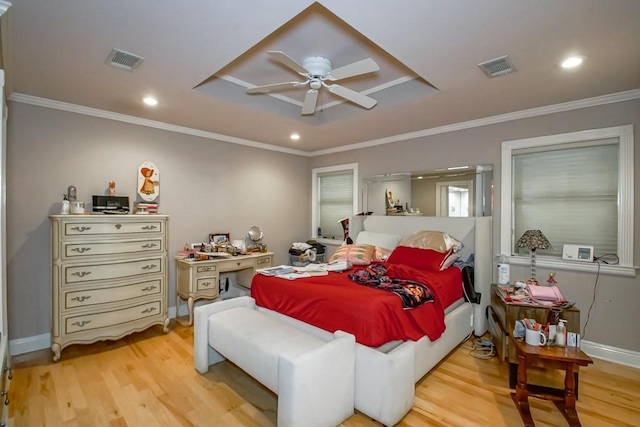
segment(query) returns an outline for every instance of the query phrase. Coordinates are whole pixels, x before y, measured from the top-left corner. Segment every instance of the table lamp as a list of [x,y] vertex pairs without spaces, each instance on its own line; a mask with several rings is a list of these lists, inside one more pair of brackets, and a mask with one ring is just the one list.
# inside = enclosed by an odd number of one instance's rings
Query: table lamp
[[523,234],[517,241],[516,246],[520,248],[526,248],[530,249],[531,269],[531,277],[530,281],[537,284],[535,268],[535,256],[537,249],[553,249],[550,243],[548,240],[540,230],[526,230]]

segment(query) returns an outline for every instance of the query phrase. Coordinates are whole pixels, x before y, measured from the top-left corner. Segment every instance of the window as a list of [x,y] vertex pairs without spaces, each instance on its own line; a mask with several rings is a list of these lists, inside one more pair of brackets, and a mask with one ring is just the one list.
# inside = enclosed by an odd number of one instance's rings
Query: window
[[563,244],[578,244],[594,246],[595,257],[613,253],[619,257],[619,266],[603,265],[606,270],[614,274],[636,275],[633,266],[633,211],[634,201],[633,178],[634,174],[633,155],[633,126],[624,126],[504,142],[502,146],[501,235],[501,253],[523,257],[523,263],[528,262],[528,251],[519,252],[514,243],[527,229],[540,229],[552,244],[553,250],[537,250],[537,265],[588,271],[596,266],[591,263],[581,264],[561,261]]
[[337,242],[342,242],[344,236],[342,227],[339,221],[344,218],[352,216],[357,210],[357,202],[358,188],[357,184],[358,174],[357,163],[313,169],[312,174],[312,237],[317,238],[323,238],[333,240]]

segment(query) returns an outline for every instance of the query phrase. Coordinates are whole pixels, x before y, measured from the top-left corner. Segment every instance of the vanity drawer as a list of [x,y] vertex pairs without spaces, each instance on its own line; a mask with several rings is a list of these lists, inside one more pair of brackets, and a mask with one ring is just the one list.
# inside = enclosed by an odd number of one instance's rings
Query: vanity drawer
[[113,280],[150,274],[160,273],[164,271],[164,259],[161,255],[156,257],[134,260],[127,260],[115,262],[75,265],[63,265],[63,275],[64,281],[63,286],[68,285],[103,280]]
[[235,259],[226,260],[218,262],[218,267],[220,272],[232,271],[236,271],[241,269],[250,268],[254,268],[255,264],[255,258],[249,258]]
[[217,271],[217,269],[216,265],[204,265],[202,266],[197,266],[196,271],[196,273],[202,273],[213,272]]
[[262,268],[266,268],[271,266],[271,261],[272,257],[270,256],[265,256],[256,259],[256,264],[257,268],[261,269]]
[[199,278],[196,279],[196,291],[216,291],[217,294],[218,284],[218,276],[211,276],[213,277]]
[[161,236],[156,238],[135,240],[108,241],[72,242],[62,242],[62,253],[64,259],[76,259],[91,256],[118,255],[122,254],[133,255],[137,253],[143,254],[150,252],[163,250],[164,246],[164,240]]
[[124,324],[149,317],[159,315],[163,313],[162,306],[162,300],[157,300],[137,305],[130,307],[96,313],[63,317],[64,333],[69,334],[98,330],[102,328],[109,328],[120,324]]
[[73,237],[82,235],[99,236],[104,236],[130,234],[140,234],[163,233],[163,221],[160,219],[155,220],[151,219],[143,221],[133,221],[129,220],[125,217],[120,220],[107,220],[100,222],[94,220],[84,221],[62,221],[63,227],[63,237]]
[[64,309],[66,310],[124,301],[147,296],[161,294],[163,287],[162,279],[158,278],[153,280],[140,281],[132,283],[126,283],[121,285],[100,287],[89,289],[67,291],[63,292]]

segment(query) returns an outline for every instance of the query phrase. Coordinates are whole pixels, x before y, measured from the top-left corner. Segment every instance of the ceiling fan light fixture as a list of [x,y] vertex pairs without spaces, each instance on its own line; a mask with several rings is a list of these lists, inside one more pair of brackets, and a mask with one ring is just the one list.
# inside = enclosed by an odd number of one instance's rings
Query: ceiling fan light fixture
[[302,65],[281,51],[270,51],[266,53],[274,60],[277,61],[306,78],[305,82],[286,82],[257,86],[248,87],[245,93],[252,94],[266,93],[309,85],[301,110],[301,115],[311,115],[315,113],[320,90],[323,86],[335,95],[360,106],[366,109],[371,109],[377,104],[377,100],[358,92],[337,84],[326,85],[326,80],[335,81],[378,71],[380,66],[372,59],[368,58],[334,69],[331,61],[327,57],[315,56],[305,58]]

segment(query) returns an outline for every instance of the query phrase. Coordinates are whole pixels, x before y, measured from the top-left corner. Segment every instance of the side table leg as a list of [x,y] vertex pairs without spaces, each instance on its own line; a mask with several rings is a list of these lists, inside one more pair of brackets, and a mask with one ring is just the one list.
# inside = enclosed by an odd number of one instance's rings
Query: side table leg
[[518,364],[516,363],[511,363],[510,361],[509,366],[509,386],[511,389],[515,389],[517,384],[517,380]]
[[526,427],[535,427],[528,403],[527,374],[527,367],[526,358],[523,354],[518,354],[518,368],[517,372],[518,382],[516,389],[516,391],[511,393],[511,396],[522,419]]
[[563,414],[571,427],[579,427],[581,426],[575,406],[576,402],[575,389],[574,363],[567,363],[565,369],[565,380],[564,401],[556,401],[554,402],[556,406]]

